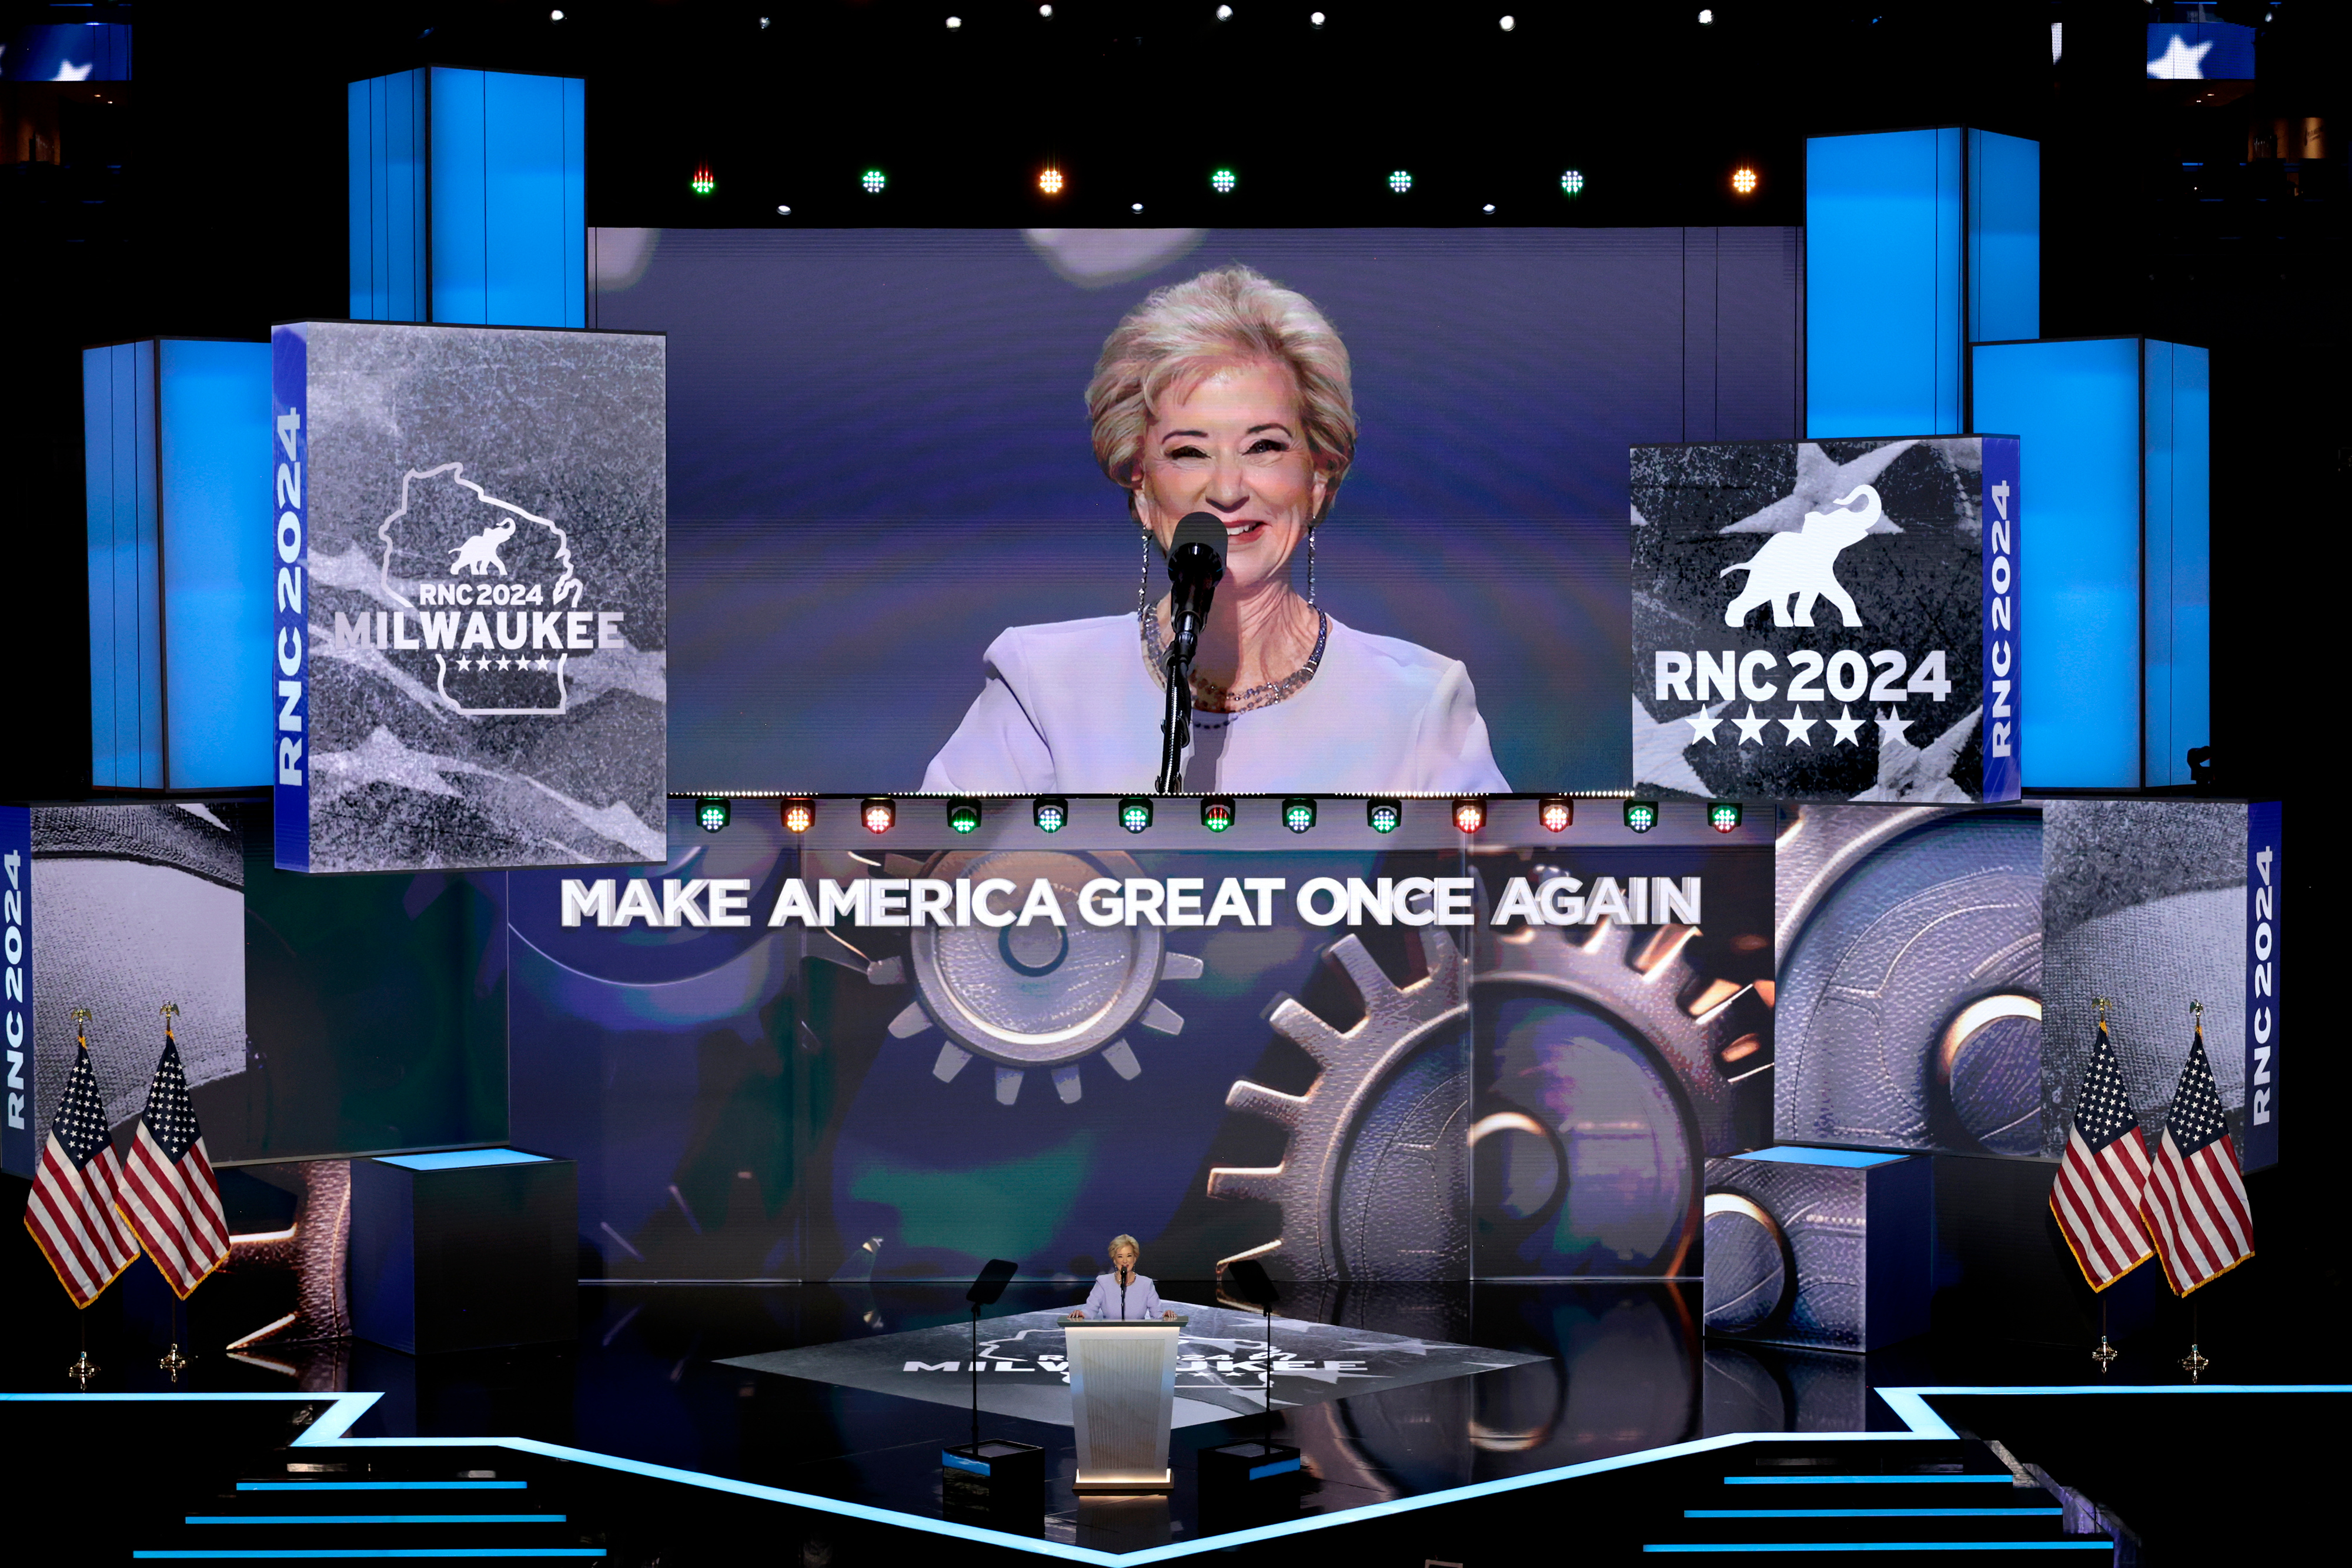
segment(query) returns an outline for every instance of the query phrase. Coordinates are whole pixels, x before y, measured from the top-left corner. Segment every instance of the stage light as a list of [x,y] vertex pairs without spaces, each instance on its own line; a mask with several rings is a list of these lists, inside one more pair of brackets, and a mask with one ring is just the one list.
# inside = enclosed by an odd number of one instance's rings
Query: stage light
[[1623,807],[1623,820],[1626,827],[1637,833],[1645,833],[1657,824],[1659,811],[1658,802],[1649,800],[1627,800]]
[[881,193],[887,186],[887,177],[884,172],[877,169],[867,169],[861,174],[860,183],[868,193]]
[[1565,831],[1573,824],[1574,817],[1573,802],[1566,797],[1554,796],[1544,798],[1539,804],[1538,818],[1541,825],[1546,831],[1556,833]]
[[1457,831],[1465,834],[1476,833],[1485,826],[1486,816],[1486,808],[1484,800],[1473,798],[1456,799],[1452,805],[1452,818]]
[[1502,31],[1508,32],[1515,30],[1516,25],[1516,19],[1514,16],[1506,14],[1498,19],[1498,26]]
[[792,210],[788,204],[780,204],[776,209],[779,215],[789,215]]
[[696,815],[698,825],[707,832],[717,833],[728,827],[731,818],[730,801],[725,798],[709,797],[698,799],[696,803]]
[[945,25],[948,29],[952,30],[960,29],[962,25],[961,18],[958,16],[950,16],[945,20]]
[[1237,179],[1233,170],[1220,167],[1212,173],[1209,183],[1217,193],[1230,193],[1234,188]]
[[1131,212],[1139,214],[1144,210],[1142,203],[1131,204]]
[[1213,797],[1202,800],[1201,810],[1201,817],[1203,827],[1213,833],[1223,833],[1234,825],[1235,819],[1235,805],[1231,798]]
[[1040,172],[1037,178],[1037,185],[1041,193],[1048,196],[1059,195],[1065,186],[1065,177],[1057,168],[1048,168]]
[[759,27],[762,30],[768,29],[771,25],[771,18],[763,16],[758,18]]
[[782,825],[788,833],[800,834],[807,832],[813,825],[815,813],[813,800],[806,799],[789,799],[780,802],[780,815]]
[[1316,27],[1320,27],[1325,25],[1326,17],[1323,12],[1318,11],[1310,14],[1310,25]]
[[1560,187],[1564,194],[1572,197],[1580,193],[1585,184],[1585,177],[1580,170],[1570,169],[1564,172],[1560,178]]
[[1733,191],[1743,197],[1751,194],[1758,189],[1759,176],[1755,169],[1742,164],[1733,172],[1730,182]]
[[1295,797],[1286,799],[1283,804],[1283,823],[1293,833],[1304,833],[1315,827],[1317,813],[1316,802],[1312,798]]
[[1700,25],[1711,25],[1715,18],[1711,9],[1701,9],[1697,15],[1697,20]]
[[982,808],[979,802],[968,800],[958,800],[950,801],[947,808],[947,821],[950,830],[959,834],[970,834],[978,829],[982,820]]
[[1388,177],[1388,184],[1393,193],[1402,194],[1409,192],[1412,184],[1412,176],[1408,171],[1399,170],[1391,172]]
[[1223,21],[1230,19],[1234,14],[1231,5],[1219,5],[1215,14],[1218,20]]
[[867,831],[878,834],[887,832],[895,826],[896,815],[895,802],[889,798],[867,798],[861,806],[861,821]]
[[1150,800],[1139,796],[1122,799],[1118,807],[1118,821],[1123,829],[1132,834],[1141,834],[1152,825],[1153,809]]
[[1495,213],[1496,207],[1494,204],[1489,203],[1485,204],[1483,210],[1485,214],[1491,214]]
[[1045,4],[1038,6],[1038,14],[1043,18],[1051,18],[1054,13],[1052,5]]
[[698,167],[690,179],[690,188],[698,196],[709,196],[715,189],[715,178],[706,163]]
[[565,19],[565,13],[560,9],[551,10],[550,16],[551,21],[560,23]]
[[1737,830],[1741,824],[1743,814],[1742,805],[1738,801],[1710,801],[1707,810],[1707,819],[1710,826],[1719,832],[1728,833]]
[[1400,803],[1392,799],[1376,798],[1366,800],[1367,824],[1372,831],[1384,835],[1394,831],[1402,823],[1402,810]]
[[1033,805],[1033,821],[1039,830],[1047,833],[1059,832],[1068,821],[1068,805],[1065,798],[1038,798]]

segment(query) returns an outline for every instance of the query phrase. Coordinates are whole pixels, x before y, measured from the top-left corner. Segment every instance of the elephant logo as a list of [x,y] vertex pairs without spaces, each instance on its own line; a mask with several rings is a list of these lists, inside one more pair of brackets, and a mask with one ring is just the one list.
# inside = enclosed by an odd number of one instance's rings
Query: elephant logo
[[[1868,533],[1882,518],[1881,500],[1874,487],[1863,484],[1836,501],[1834,511],[1807,514],[1800,529],[1773,534],[1750,559],[1724,568],[1717,576],[1745,570],[1748,574],[1746,588],[1726,607],[1725,624],[1742,628],[1751,609],[1769,601],[1775,627],[1811,626],[1813,603],[1825,597],[1839,610],[1844,625],[1852,629],[1864,625],[1853,599],[1836,580],[1833,570],[1837,555]],[[1859,509],[1851,507],[1858,497],[1864,502]]]
[[454,576],[470,568],[473,576],[483,576],[488,568],[495,567],[501,577],[509,575],[507,568],[498,554],[499,547],[514,535],[517,524],[511,517],[479,531],[450,552],[457,558],[447,570]]

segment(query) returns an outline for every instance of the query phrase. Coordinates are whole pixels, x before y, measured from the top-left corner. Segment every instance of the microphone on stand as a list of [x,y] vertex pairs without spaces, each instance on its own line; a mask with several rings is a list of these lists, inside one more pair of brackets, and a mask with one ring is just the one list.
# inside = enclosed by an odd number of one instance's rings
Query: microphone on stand
[[1167,557],[1171,582],[1171,644],[1167,659],[1162,761],[1156,791],[1163,795],[1176,793],[1181,787],[1182,752],[1190,742],[1191,697],[1189,681],[1200,633],[1209,613],[1215,588],[1223,576],[1226,539],[1223,524],[1211,513],[1200,510],[1181,517],[1170,541]]

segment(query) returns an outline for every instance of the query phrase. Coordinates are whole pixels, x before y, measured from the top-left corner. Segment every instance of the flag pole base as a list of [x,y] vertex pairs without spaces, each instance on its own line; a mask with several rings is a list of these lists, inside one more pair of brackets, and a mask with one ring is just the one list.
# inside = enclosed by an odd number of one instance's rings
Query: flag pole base
[[100,1371],[99,1364],[90,1361],[85,1349],[80,1353],[76,1361],[66,1369],[67,1376],[86,1391],[88,1383]]
[[164,1370],[175,1379],[179,1373],[190,1364],[193,1358],[183,1355],[177,1343],[173,1343],[157,1364],[159,1369]]
[[2211,1365],[2210,1360],[2201,1354],[2201,1348],[2193,1343],[2189,1354],[2179,1363],[2190,1375],[2193,1383]]
[[2102,1374],[2105,1374],[2120,1353],[2110,1344],[2107,1335],[2103,1333],[2099,1344],[2090,1354],[2092,1359],[2096,1362]]

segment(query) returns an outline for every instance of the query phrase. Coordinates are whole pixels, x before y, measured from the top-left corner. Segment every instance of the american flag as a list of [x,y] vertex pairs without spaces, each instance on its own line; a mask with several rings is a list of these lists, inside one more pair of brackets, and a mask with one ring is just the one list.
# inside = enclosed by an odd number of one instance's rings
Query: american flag
[[226,1262],[229,1253],[228,1234],[217,1181],[209,1165],[176,1043],[167,1025],[165,1043],[124,1168],[119,1203],[151,1259],[183,1300],[209,1274]]
[[139,1255],[138,1241],[115,1210],[122,1170],[113,1148],[85,1040],[78,1037],[77,1057],[62,1100],[55,1113],[28,1198],[24,1223],[78,1308],[86,1307]]
[[2170,1110],[2143,1205],[2143,1216],[2174,1293],[2186,1296],[2252,1256],[2250,1206],[2204,1045],[2200,1019]]
[[2103,1291],[2152,1255],[2138,1216],[2151,1165],[2137,1118],[2128,1098],[2103,1018],[2079,1089],[2069,1140],[2050,1196],[2049,1206],[2086,1280],[2095,1291]]

